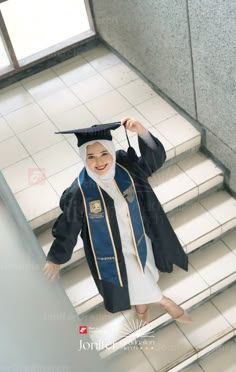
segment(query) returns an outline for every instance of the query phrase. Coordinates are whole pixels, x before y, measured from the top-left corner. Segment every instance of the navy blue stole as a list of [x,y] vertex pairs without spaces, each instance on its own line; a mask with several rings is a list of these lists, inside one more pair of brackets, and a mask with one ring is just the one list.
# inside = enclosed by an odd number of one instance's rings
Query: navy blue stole
[[[97,270],[99,279],[111,282],[116,285],[123,286],[114,239],[105,201],[99,185],[89,177],[85,168],[83,168],[78,178],[78,183],[82,194],[84,205],[90,241],[95,263]],[[116,169],[114,179],[118,189],[127,202],[128,219],[132,236],[134,249],[140,268],[144,273],[147,251],[144,226],[134,182],[130,174],[122,165],[116,163]]]

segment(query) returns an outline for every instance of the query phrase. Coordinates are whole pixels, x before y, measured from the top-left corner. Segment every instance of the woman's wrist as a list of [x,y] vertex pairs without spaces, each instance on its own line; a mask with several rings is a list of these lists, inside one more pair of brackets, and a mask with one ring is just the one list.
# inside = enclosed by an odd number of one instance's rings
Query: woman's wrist
[[148,131],[146,128],[143,128],[143,130],[137,133],[140,137],[144,137],[148,135],[149,132]]

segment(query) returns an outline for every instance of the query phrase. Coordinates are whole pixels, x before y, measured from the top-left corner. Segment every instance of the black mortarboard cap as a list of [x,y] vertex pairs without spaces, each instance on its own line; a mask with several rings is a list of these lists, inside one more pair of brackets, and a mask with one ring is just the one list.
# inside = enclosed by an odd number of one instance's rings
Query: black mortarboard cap
[[[79,147],[85,143],[94,140],[101,139],[112,140],[111,132],[109,131],[116,129],[121,126],[121,122],[119,121],[120,122],[115,122],[103,124],[96,124],[86,128],[81,129],[77,129],[65,131],[55,132],[57,134],[68,134],[72,133],[76,136],[78,141],[77,146]],[[124,126],[126,136],[129,146],[128,151],[128,155],[131,160],[135,160],[138,159],[137,155],[133,147],[131,147],[127,132],[125,125]]]
[[61,134],[66,134],[73,133],[77,137],[78,143],[78,147],[79,147],[85,143],[94,140],[99,139],[112,140],[111,130],[114,130],[121,126],[121,122],[119,121],[120,122],[116,122],[104,124],[96,124],[90,127],[85,128],[81,129],[77,129],[65,131],[55,132],[56,134],[60,133]]

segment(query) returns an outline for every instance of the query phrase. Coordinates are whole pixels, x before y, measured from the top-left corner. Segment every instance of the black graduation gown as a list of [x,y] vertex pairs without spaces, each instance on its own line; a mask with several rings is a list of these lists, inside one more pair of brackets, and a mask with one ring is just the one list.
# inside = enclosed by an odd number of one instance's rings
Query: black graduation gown
[[[92,252],[84,209],[81,192],[76,178],[68,189],[63,192],[60,201],[60,207],[63,212],[58,218],[54,224],[52,229],[52,233],[55,238],[46,259],[59,265],[66,262],[72,257],[73,249],[77,242],[77,238],[80,232],[84,245],[85,255],[93,277],[99,292],[102,296],[104,300],[104,306],[109,312],[113,313],[131,308],[128,287],[126,268],[122,249],[118,225],[116,217],[113,199],[101,188],[106,205],[116,248],[118,260],[123,286],[117,286],[112,283],[99,279],[96,268],[94,258]],[[140,206],[141,212],[146,233],[151,240],[155,262],[158,269],[162,272],[173,272],[173,263],[188,272],[188,256],[184,251],[159,201],[151,187],[147,179],[150,176],[162,166],[166,158],[166,152],[161,142],[153,135],[149,131],[156,144],[156,148],[152,150],[138,135],[138,140],[141,156],[139,157],[133,157],[131,152],[122,150],[116,151],[116,161],[127,169],[130,173],[134,181]]]

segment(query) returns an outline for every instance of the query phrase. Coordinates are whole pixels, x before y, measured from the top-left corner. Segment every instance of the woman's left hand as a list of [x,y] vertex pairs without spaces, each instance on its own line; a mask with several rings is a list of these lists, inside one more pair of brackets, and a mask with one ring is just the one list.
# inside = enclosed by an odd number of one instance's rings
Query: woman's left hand
[[126,129],[136,133],[139,135],[142,135],[146,133],[146,129],[144,128],[142,124],[133,118],[127,117],[126,117],[121,120],[121,125],[125,125],[125,127]]

